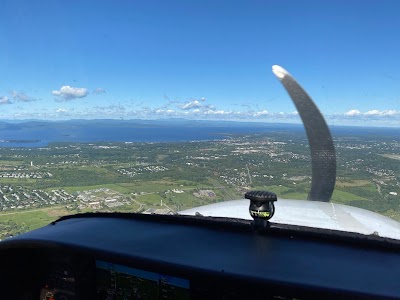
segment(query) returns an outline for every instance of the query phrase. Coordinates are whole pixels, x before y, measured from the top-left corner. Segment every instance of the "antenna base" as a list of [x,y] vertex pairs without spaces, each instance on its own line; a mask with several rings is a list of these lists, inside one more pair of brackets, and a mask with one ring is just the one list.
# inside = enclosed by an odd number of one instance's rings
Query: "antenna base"
[[277,197],[275,193],[267,191],[250,191],[245,193],[245,198],[250,200],[249,213],[253,217],[254,221],[253,223],[256,228],[265,228],[269,226],[268,220],[272,218],[275,211],[275,207],[273,202],[277,201]]

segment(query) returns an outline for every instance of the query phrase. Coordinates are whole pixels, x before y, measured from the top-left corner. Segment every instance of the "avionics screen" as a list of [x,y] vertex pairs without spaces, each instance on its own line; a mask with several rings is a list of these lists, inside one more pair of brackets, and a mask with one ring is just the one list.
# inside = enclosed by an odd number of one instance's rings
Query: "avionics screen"
[[96,261],[96,285],[97,299],[179,299],[190,299],[190,293],[189,289],[190,285],[189,280],[166,275],[128,267],[121,265],[100,261]]

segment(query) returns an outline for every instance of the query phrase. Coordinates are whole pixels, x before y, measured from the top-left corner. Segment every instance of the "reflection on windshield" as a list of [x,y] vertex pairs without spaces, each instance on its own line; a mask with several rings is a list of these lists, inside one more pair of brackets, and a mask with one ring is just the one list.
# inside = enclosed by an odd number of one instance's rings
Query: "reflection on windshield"
[[[282,63],[292,71],[314,99],[330,127],[337,156],[337,177],[331,203],[366,209],[400,222],[400,114],[398,103],[399,42],[394,38],[400,25],[397,2],[359,4],[293,2],[290,8],[280,3],[249,3],[218,5],[207,1],[201,4],[172,2],[141,3],[85,2],[78,8],[55,2],[45,8],[22,0],[1,3],[4,18],[0,18],[0,66],[0,184],[0,238],[4,239],[45,225],[61,216],[83,212],[112,211],[169,214],[229,200],[242,199],[248,190],[267,190],[276,193],[279,199],[306,200],[311,188],[311,171],[310,148],[298,112],[269,70],[273,64]],[[333,205],[328,217],[337,220],[345,216]],[[356,223],[346,222],[350,231]]]

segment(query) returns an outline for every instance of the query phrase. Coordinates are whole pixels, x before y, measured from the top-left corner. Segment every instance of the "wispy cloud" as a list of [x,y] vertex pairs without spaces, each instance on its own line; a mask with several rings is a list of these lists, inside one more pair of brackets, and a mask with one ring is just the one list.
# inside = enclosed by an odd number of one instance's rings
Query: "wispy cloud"
[[95,106],[91,114],[96,115],[109,116],[113,116],[117,117],[126,116],[126,111],[127,111],[126,107],[120,104],[110,104],[112,105],[104,106]]
[[194,101],[191,101],[181,105],[181,109],[184,110],[188,110],[200,107],[203,105],[197,100],[192,100]]
[[93,90],[93,94],[99,95],[100,94],[106,93],[106,90],[103,88],[97,88]]
[[37,100],[25,94],[24,92],[12,91],[11,93],[11,97],[12,97],[14,101],[23,102],[29,102]]
[[0,105],[5,104],[10,104],[12,103],[8,97],[6,96],[0,96]]
[[[253,106],[243,105],[239,105],[231,109],[210,103],[204,98],[187,98],[183,100],[176,99],[172,100],[168,96],[164,96],[164,101],[157,106],[148,101],[133,104],[129,103],[117,103],[101,106],[96,106],[89,108],[76,108],[75,110],[63,108],[57,108],[47,111],[42,110],[37,112],[24,111],[16,109],[14,118],[42,118],[47,119],[85,118],[87,119],[106,118],[143,119],[182,118],[198,120],[226,120],[301,123],[301,120],[297,111],[287,112],[275,112],[265,108],[260,109]],[[373,109],[364,111],[354,108],[342,113],[325,114],[326,119],[329,123],[348,125],[359,125],[400,126],[400,111],[392,109],[383,110]],[[64,86],[58,91],[53,91],[53,95],[57,96],[62,101],[86,97],[88,94],[87,89]],[[5,104],[16,103],[18,100],[3,95],[0,99],[0,104]],[[14,94],[15,98],[19,98],[23,103],[25,94]],[[0,117],[5,116],[10,113],[5,110],[0,111]]]
[[[287,119],[292,120],[299,119],[298,113],[296,112],[285,113],[281,112],[277,113],[271,113],[266,110],[258,111],[238,111],[218,109],[215,108],[209,109],[202,107],[189,110],[175,109],[159,109],[147,111],[141,111],[142,116],[150,117],[153,112],[159,117],[169,117],[173,116],[175,117],[199,119],[238,120],[269,120],[271,121],[279,119]],[[140,113],[137,110],[136,113]]]
[[372,111],[368,111],[364,114],[367,116],[396,116],[400,115],[400,111],[392,110],[385,110],[381,111],[377,110],[370,110]]
[[377,126],[395,126],[400,127],[400,111],[391,109],[387,110],[382,110],[374,109],[366,111],[362,111],[358,109],[352,109],[344,113],[336,113],[330,114],[325,116],[328,122],[332,122],[338,125],[354,125]]
[[[60,108],[49,111],[41,110],[37,112],[23,111],[19,111],[13,115],[13,118],[22,119],[32,118],[45,119],[64,119],[75,118],[94,119],[103,118],[146,119],[181,118],[199,120],[221,120],[252,121],[275,122],[301,123],[300,117],[296,111],[292,112],[271,112],[267,110],[249,111],[216,109],[196,108],[189,110],[182,110],[181,107],[164,109],[160,107],[155,108],[145,107],[146,108],[138,107],[134,109],[128,109],[128,107],[121,104],[113,104],[106,106],[97,106],[90,109],[70,109]],[[324,115],[329,125],[332,122],[337,125],[363,125],[394,126],[400,126],[400,112],[393,110],[371,110],[364,112],[356,113],[354,112],[349,115],[345,113],[338,114]],[[0,97],[0,104],[8,104],[10,99],[6,97]],[[0,117],[5,117],[7,116],[5,111],[0,111]]]
[[57,97],[58,101],[65,101],[86,97],[88,94],[88,90],[85,88],[80,88],[68,86],[63,86],[57,91],[52,91],[52,94]]
[[254,110],[248,105],[244,106],[248,110],[228,110],[219,108],[207,102],[206,98],[191,98],[185,101],[171,101],[169,97],[164,95],[164,99],[168,101],[166,104],[154,109],[147,108],[146,110],[135,111],[136,114],[140,114],[140,117],[152,117],[152,113],[158,117],[171,117],[171,116],[184,118],[205,119],[222,119],[227,120],[231,119],[236,120],[271,120],[287,118],[291,120],[299,119],[297,112],[285,113],[272,113],[267,110]]

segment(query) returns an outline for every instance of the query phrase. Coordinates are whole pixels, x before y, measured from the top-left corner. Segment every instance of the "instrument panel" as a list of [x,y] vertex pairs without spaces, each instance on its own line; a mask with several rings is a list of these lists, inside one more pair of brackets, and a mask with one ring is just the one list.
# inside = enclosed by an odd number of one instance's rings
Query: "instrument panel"
[[95,272],[93,269],[94,264],[93,259],[89,256],[76,254],[72,252],[66,252],[61,249],[42,249],[44,251],[35,253],[37,266],[36,273],[31,277],[36,277],[40,300],[53,300],[60,299],[64,300],[79,299],[88,299],[93,296],[94,283],[93,283]]
[[258,299],[288,299],[323,299],[380,297],[395,298],[400,295],[399,277],[400,245],[393,241],[387,242],[376,237],[350,235],[346,242],[342,234],[331,233],[330,238],[324,231],[307,233],[306,229],[272,227],[263,232],[254,231],[249,221],[168,216],[105,214],[91,214],[64,219],[37,230],[0,242],[0,299],[45,300],[72,299]]
[[48,267],[48,273],[38,282],[41,286],[39,294],[39,300],[50,300],[61,299],[65,300],[74,299],[97,299],[101,300],[118,299],[177,299],[182,300],[191,299],[190,294],[190,280],[173,276],[130,267],[101,260],[94,260],[88,257],[84,259],[71,256],[60,256],[58,255],[46,264]]
[[[2,258],[7,255],[8,261],[1,270],[0,274],[10,274],[0,281],[0,299],[15,299],[66,300],[89,299],[109,300],[130,299],[175,299],[179,300],[194,299],[254,299],[263,294],[263,299],[294,299],[292,291],[278,290],[272,286],[259,283],[253,283],[235,278],[225,278],[204,273],[186,271],[177,272],[160,265],[159,271],[154,265],[147,268],[141,263],[139,268],[135,263],[129,264],[113,261],[112,257],[100,256],[74,250],[58,248],[45,248],[41,249],[22,249],[2,253]],[[307,299],[307,297],[301,297],[297,296],[296,299]]]
[[96,296],[98,300],[115,299],[178,299],[183,300],[190,299],[190,281],[186,279],[163,274],[156,273],[107,262],[96,260]]
[[[204,276],[188,273],[186,277],[179,277],[170,273],[153,271],[95,258],[90,255],[60,251],[55,254],[47,249],[35,257],[36,273],[33,268],[29,278],[35,278],[35,282],[31,289],[24,291],[20,289],[18,293],[13,293],[14,299],[38,299],[38,294],[40,300],[59,300],[94,299],[104,300],[135,299],[175,299],[179,300],[196,299],[250,299],[255,298],[262,293],[264,287],[260,285],[249,285],[242,282]],[[263,295],[268,299],[293,299],[293,297],[272,294],[273,288]],[[39,266],[44,269],[40,270]]]

